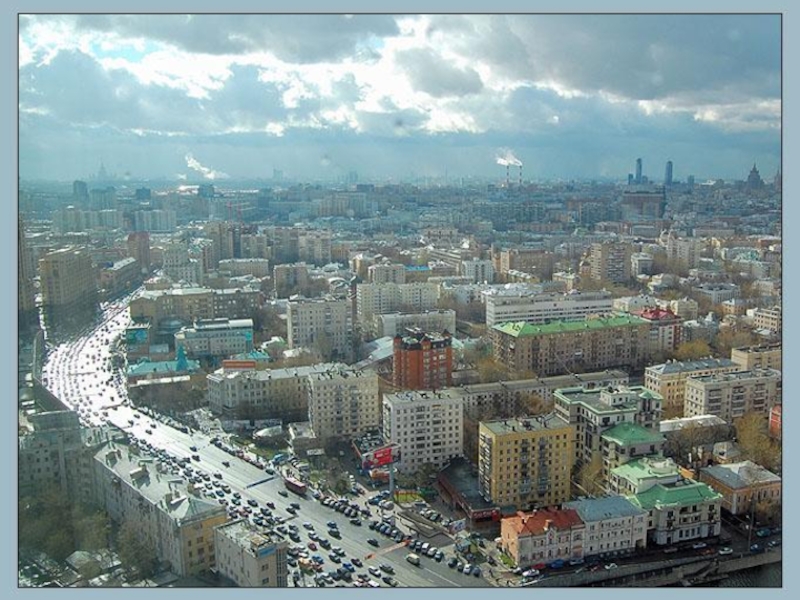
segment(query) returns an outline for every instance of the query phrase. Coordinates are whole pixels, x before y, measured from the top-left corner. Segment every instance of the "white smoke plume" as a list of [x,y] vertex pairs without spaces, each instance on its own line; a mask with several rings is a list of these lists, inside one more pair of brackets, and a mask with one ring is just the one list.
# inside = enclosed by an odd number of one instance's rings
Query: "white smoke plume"
[[513,151],[507,148],[504,148],[499,150],[496,156],[496,163],[500,165],[507,166],[522,166],[522,162],[514,155]]
[[226,173],[203,166],[200,162],[195,159],[191,153],[185,154],[185,159],[188,167],[202,174],[204,178],[212,180],[219,179],[226,179],[229,177]]

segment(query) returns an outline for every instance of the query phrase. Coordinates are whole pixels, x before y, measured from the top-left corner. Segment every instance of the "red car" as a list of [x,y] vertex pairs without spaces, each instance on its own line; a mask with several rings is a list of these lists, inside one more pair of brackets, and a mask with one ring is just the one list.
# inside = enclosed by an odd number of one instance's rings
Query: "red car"
[[308,543],[308,548],[311,550],[317,550],[317,546],[313,541]]
[[544,563],[539,563],[532,565],[531,569],[542,571],[542,570],[546,569],[547,565]]

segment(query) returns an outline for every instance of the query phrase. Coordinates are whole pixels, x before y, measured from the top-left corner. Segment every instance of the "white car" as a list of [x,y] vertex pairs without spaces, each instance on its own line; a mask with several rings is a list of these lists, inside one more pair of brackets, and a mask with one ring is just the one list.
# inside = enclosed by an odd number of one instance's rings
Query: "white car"
[[733,554],[733,549],[729,547],[723,547],[718,550],[718,554],[721,555],[729,555]]
[[618,566],[617,564],[612,562],[605,565],[604,567],[606,570],[610,570],[618,568]]

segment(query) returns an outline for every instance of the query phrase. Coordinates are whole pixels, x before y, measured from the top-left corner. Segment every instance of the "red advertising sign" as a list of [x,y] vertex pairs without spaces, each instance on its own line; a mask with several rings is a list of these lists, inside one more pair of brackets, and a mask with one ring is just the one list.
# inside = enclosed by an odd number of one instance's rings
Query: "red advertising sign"
[[362,459],[362,466],[365,470],[384,466],[400,461],[400,452],[399,445],[395,444],[391,444],[377,449],[371,452],[365,453]]

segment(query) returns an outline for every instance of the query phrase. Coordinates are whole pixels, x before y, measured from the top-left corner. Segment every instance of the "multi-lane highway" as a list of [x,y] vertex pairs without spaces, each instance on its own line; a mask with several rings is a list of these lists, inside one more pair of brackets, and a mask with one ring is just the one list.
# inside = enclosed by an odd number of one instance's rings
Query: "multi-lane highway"
[[[139,409],[130,405],[126,392],[123,361],[118,360],[116,346],[129,321],[127,304],[134,295],[106,307],[100,320],[73,339],[49,350],[43,370],[43,383],[67,405],[79,412],[83,422],[88,425],[111,424],[127,432],[132,442],[151,455],[161,469],[183,477],[210,501],[225,505],[232,518],[246,518],[255,525],[286,539],[291,549],[290,580],[296,586],[342,585],[346,586],[481,587],[490,585],[483,578],[466,575],[446,565],[453,554],[451,540],[441,535],[430,541],[440,546],[445,555],[441,561],[420,554],[420,565],[414,566],[405,559],[411,550],[391,537],[370,528],[370,523],[390,514],[367,504],[365,496],[347,498],[347,502],[358,504],[357,526],[348,517],[323,503],[324,497],[316,493],[301,497],[286,491],[280,471],[252,457],[239,457],[227,442],[203,433],[171,426],[178,424],[145,408]],[[298,560],[315,556],[322,561],[319,573],[301,571]],[[398,520],[392,528],[407,536],[411,533]],[[346,564],[354,571],[344,578],[336,572]],[[320,539],[329,541],[329,550],[320,546]],[[377,541],[377,546],[368,543],[369,538]],[[331,532],[332,528],[340,533],[336,538]],[[292,504],[300,508],[290,513]],[[333,549],[340,551],[337,559]]]

